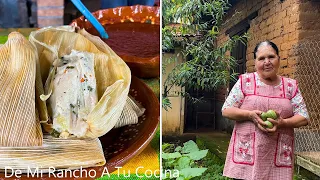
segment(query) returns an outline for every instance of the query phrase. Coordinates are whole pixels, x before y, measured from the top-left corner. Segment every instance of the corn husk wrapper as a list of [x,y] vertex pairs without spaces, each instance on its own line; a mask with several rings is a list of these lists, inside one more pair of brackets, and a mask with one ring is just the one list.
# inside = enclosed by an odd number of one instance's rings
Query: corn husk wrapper
[[85,139],[64,139],[54,138],[50,135],[44,135],[43,145],[34,147],[0,147],[0,172],[6,169],[10,173],[11,168],[16,170],[18,169],[25,173],[30,173],[36,171],[46,173],[50,171],[61,169],[79,169],[80,167],[84,168],[97,166],[101,166],[105,164],[105,160],[103,150],[100,142],[98,138],[90,139],[89,138]]
[[41,77],[36,75],[36,71],[39,70],[36,65],[38,60],[38,55],[35,48],[24,36],[17,32],[14,32],[9,34],[7,42],[0,47],[0,125],[0,147],[4,147],[8,146],[15,147],[19,146],[23,147],[28,146],[38,146],[42,145],[42,140],[43,136],[41,130],[39,119],[37,115],[36,105],[35,101],[39,101],[35,94],[39,94],[43,93],[43,88],[41,82]]
[[127,99],[126,103],[122,112],[119,120],[116,124],[114,128],[119,128],[123,126],[134,124],[138,123],[138,118],[144,114],[145,110],[139,103],[134,100],[134,98],[129,95]]
[[[36,46],[39,57],[39,62],[41,70],[42,83],[47,81],[48,76],[50,76],[50,66],[54,65],[55,60],[65,55],[70,54],[72,49],[73,50],[89,52],[94,54],[95,70],[98,98],[99,100],[97,104],[87,117],[87,122],[89,126],[84,137],[88,137],[93,138],[102,136],[112,129],[118,121],[125,105],[129,90],[131,79],[131,75],[130,70],[123,60],[107,45],[98,37],[91,35],[84,30],[81,30],[76,33],[74,28],[70,26],[61,26],[63,27],[52,28],[54,27],[45,28],[32,32],[29,37],[29,40]],[[39,104],[39,114],[48,114],[46,104]],[[44,124],[45,130],[50,131],[50,122]],[[46,94],[50,94],[50,87],[46,89]]]

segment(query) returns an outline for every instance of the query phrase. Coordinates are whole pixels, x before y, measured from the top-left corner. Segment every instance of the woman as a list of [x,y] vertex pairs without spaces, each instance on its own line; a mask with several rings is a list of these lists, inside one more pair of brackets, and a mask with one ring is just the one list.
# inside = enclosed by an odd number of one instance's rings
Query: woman
[[[269,41],[265,41],[258,44],[254,51],[254,55],[256,72],[241,75],[239,79],[231,91],[222,108],[222,115],[227,118],[234,120],[235,124],[228,150],[223,176],[239,179],[262,180],[287,180],[293,178],[293,173],[294,163],[293,159],[294,153],[294,129],[308,124],[309,116],[304,101],[298,88],[296,80],[279,76],[277,74],[280,62],[279,51],[276,45]],[[267,124],[260,118],[261,113],[270,110],[276,111],[278,119],[266,119],[274,125],[271,129],[266,128]]]

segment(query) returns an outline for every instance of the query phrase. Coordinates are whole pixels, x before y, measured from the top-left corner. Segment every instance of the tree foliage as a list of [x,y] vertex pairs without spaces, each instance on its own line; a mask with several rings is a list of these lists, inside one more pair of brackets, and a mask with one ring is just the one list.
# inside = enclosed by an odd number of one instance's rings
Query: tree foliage
[[180,95],[185,96],[194,101],[198,99],[193,98],[187,93],[189,89],[198,90],[213,90],[223,85],[227,85],[230,80],[235,79],[236,73],[232,72],[232,67],[236,64],[236,60],[231,56],[227,55],[232,49],[238,41],[245,43],[247,35],[241,36],[234,36],[218,46],[216,42],[219,34],[219,29],[226,11],[230,8],[230,4],[225,0],[163,0],[162,6],[163,10],[162,45],[163,52],[168,52],[178,46],[182,48],[181,54],[186,61],[179,63],[168,73],[167,70],[167,65],[178,60],[175,56],[163,60],[162,73],[167,76],[163,84],[163,106],[166,110],[171,106],[168,96],[174,86],[178,86],[186,91],[182,91],[172,92]]

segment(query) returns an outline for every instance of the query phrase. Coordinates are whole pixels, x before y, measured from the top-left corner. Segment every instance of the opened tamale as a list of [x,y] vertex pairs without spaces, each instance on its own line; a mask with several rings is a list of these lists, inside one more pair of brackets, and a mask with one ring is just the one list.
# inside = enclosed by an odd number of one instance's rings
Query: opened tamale
[[[131,78],[131,74],[130,70],[124,61],[105,44],[100,38],[93,36],[82,30],[76,32],[73,26],[64,26],[55,28],[51,27],[45,28],[32,32],[28,39],[36,46],[39,57],[39,62],[41,70],[42,82],[45,83],[45,93],[41,96],[43,100],[47,100],[47,109],[52,121],[43,124],[46,130],[52,133],[58,134],[65,138],[70,136],[95,138],[103,135],[115,127],[120,117],[127,100]],[[69,60],[75,58],[80,58],[87,59],[87,65],[91,67],[91,62],[94,70],[94,74],[85,68],[81,68],[84,61],[76,60]],[[93,106],[82,106],[87,103],[85,93],[93,93],[86,97],[95,97],[89,99],[97,99]],[[40,108],[40,114],[47,114],[45,108]],[[62,96],[69,99],[62,102],[58,98]],[[56,88],[62,88],[68,86],[65,91]],[[90,80],[91,74],[94,80]],[[62,104],[58,105],[58,99]],[[70,97],[77,94],[80,96]],[[62,86],[59,82],[66,84]],[[66,78],[69,74],[70,79]],[[69,94],[67,97],[63,94]]]
[[[0,146],[4,147],[33,146],[38,146],[42,145],[42,140],[43,138],[41,130],[40,122],[36,108],[36,101],[39,101],[35,94],[41,94],[42,85],[40,79],[36,80],[36,76],[38,56],[36,49],[24,36],[17,32],[12,32],[8,37],[7,41],[4,45],[0,46],[0,123]],[[36,85],[36,81],[41,84]]]

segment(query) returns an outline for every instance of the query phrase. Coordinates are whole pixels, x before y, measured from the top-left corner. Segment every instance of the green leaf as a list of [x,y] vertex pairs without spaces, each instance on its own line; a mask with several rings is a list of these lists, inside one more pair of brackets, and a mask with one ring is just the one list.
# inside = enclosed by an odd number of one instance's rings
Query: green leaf
[[162,159],[172,159],[181,157],[181,154],[178,152],[174,152],[176,153],[162,153]]
[[166,168],[169,168],[174,167],[176,160],[172,160],[168,161],[164,160],[164,164]]
[[161,175],[162,178],[161,179],[165,180],[166,179],[170,179],[170,174],[168,173],[162,173],[162,177]]
[[191,159],[188,157],[182,157],[178,159],[176,169],[180,170],[186,168],[190,168],[190,163]]
[[185,180],[183,177],[179,177],[175,180]]
[[184,147],[182,148],[181,153],[191,153],[189,152],[199,151],[199,149],[197,145],[194,141],[190,140],[189,141],[184,143]]
[[200,176],[208,169],[206,168],[187,168],[180,170],[180,176],[182,176],[187,179],[189,179],[195,177]]
[[165,143],[163,143],[162,146],[162,151],[166,152],[167,149],[173,146],[173,144]]
[[202,150],[200,151],[192,152],[188,154],[185,155],[191,158],[189,159],[195,160],[199,160],[203,158],[207,155],[208,151],[209,150]]
[[182,150],[182,147],[180,146],[178,146],[175,148],[175,152],[178,152]]

